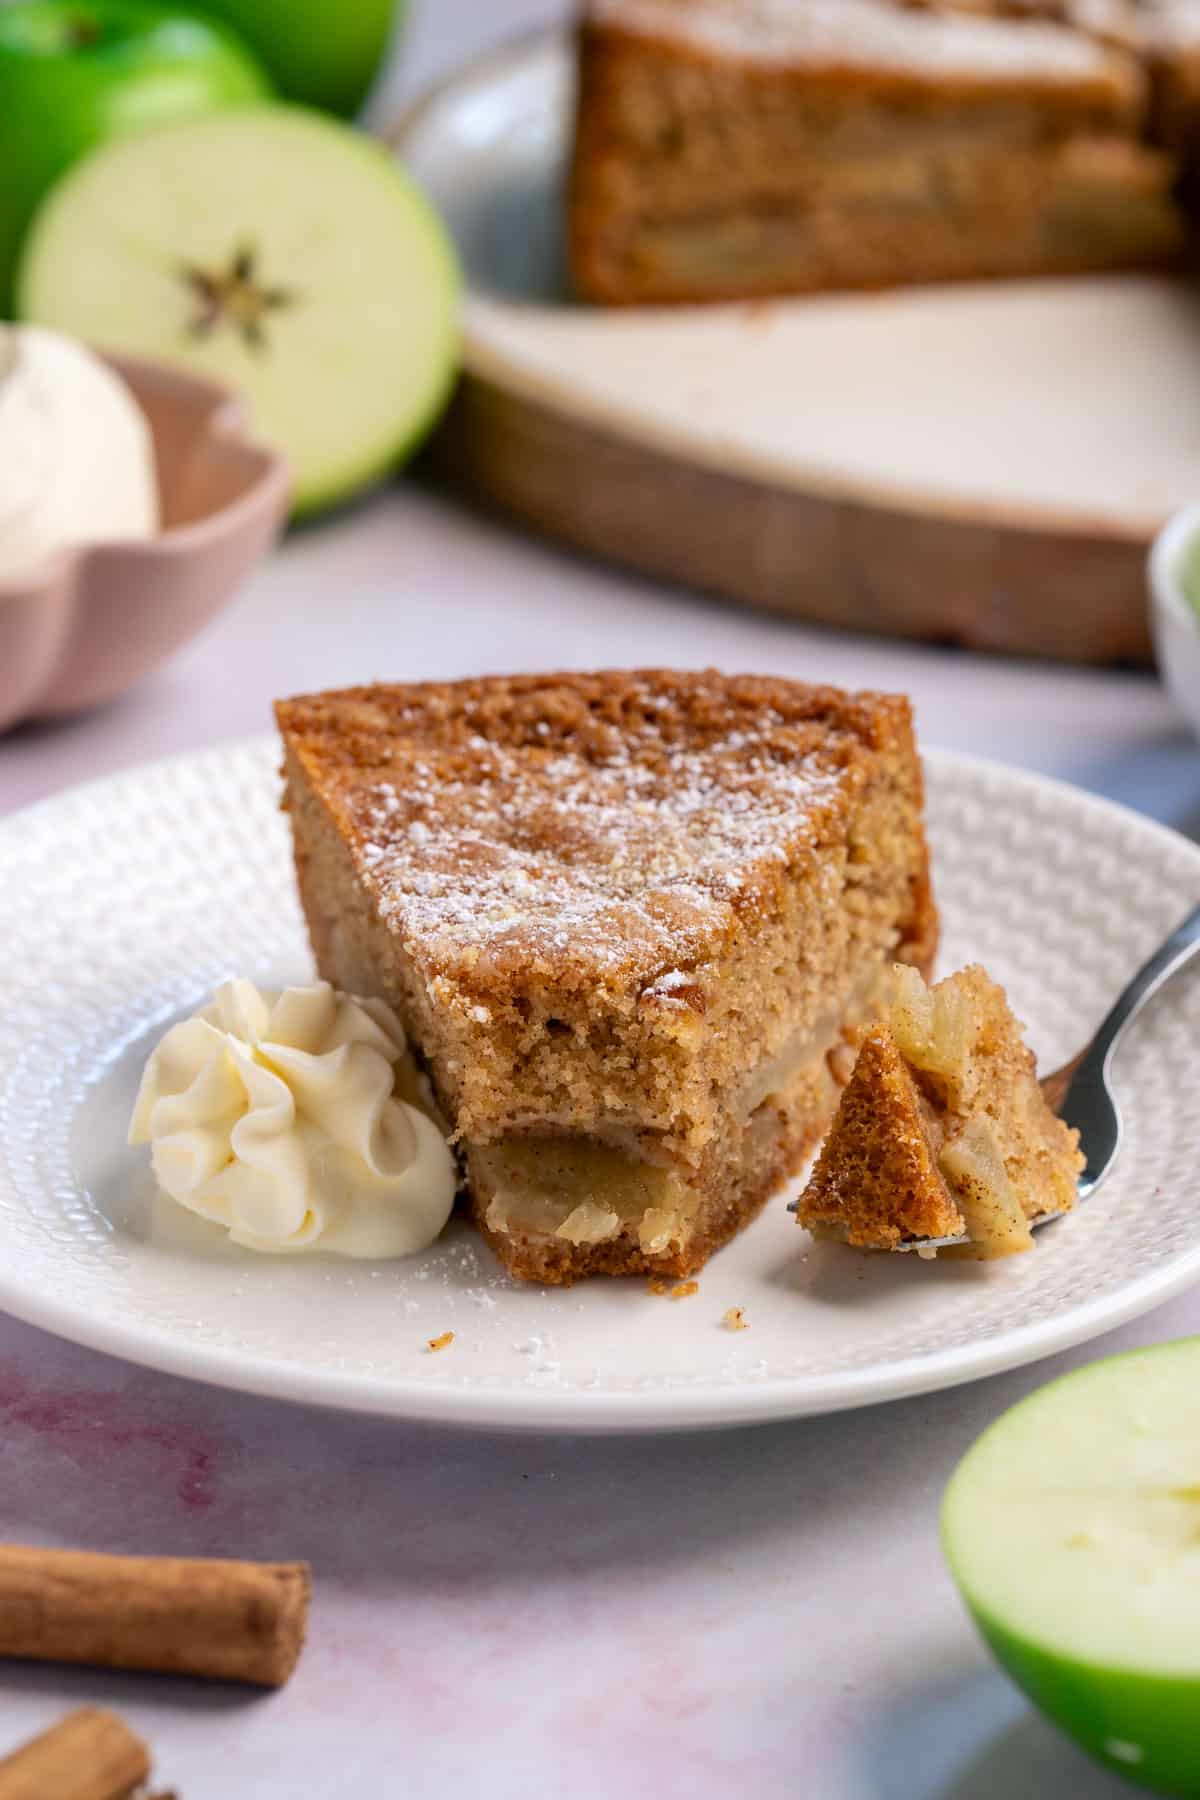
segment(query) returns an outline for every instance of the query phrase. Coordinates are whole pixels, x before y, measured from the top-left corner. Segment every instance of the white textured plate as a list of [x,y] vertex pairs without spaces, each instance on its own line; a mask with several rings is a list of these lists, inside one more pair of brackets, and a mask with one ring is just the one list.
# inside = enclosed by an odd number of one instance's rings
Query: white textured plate
[[[809,1242],[778,1201],[700,1275],[698,1294],[679,1302],[651,1295],[642,1281],[602,1281],[550,1292],[511,1283],[469,1229],[459,1224],[424,1258],[378,1265],[255,1256],[229,1248],[217,1230],[153,1200],[144,1153],[125,1148],[124,1130],[143,1058],[158,1033],[232,971],[277,985],[310,977],[309,955],[293,895],[286,823],[277,809],[276,745],[266,742],[217,750],[77,789],[0,824],[0,932],[6,975],[0,1018],[0,1306],[74,1340],[156,1367],[252,1391],[405,1417],[523,1428],[648,1429],[727,1424],[832,1410],[945,1386],[1040,1357],[1141,1313],[1200,1276],[1200,1123],[1193,1083],[1200,1038],[1200,979],[1180,978],[1138,1024],[1117,1063],[1130,1136],[1116,1175],[1084,1209],[1041,1234],[1034,1254],[989,1266],[864,1257]],[[947,967],[978,956],[1005,982],[1048,1067],[1077,1048],[1126,977],[1200,895],[1200,850],[1128,812],[1053,783],[968,759],[929,758],[931,818]],[[728,1306],[743,1306],[750,1328],[734,1336],[720,1325]],[[450,1329],[454,1345],[430,1355],[425,1340]]]
[[[493,54],[461,71],[398,124],[393,141],[450,226],[468,276],[463,351],[468,372],[515,396],[692,462],[792,489],[946,517],[963,516],[1148,539],[1174,509],[1194,499],[1200,454],[1200,306],[1194,282],[1147,275],[983,283],[733,306],[592,308],[569,303],[562,248],[563,188],[573,102],[573,55],[567,35],[554,34]],[[1112,354],[1121,344],[1137,344],[1136,358]]]

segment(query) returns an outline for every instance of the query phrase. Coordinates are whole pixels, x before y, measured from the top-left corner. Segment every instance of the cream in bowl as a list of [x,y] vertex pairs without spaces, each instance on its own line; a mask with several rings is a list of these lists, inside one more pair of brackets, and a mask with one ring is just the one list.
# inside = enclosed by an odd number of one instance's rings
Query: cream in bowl
[[250,436],[244,404],[230,389],[152,363],[97,354],[56,333],[0,327],[0,731],[25,719],[55,717],[111,700],[164,661],[220,611],[273,542],[286,517],[289,484],[286,462]]
[[151,538],[159,529],[159,501],[154,446],[150,427],[128,383],[85,346],[45,328],[0,325],[0,580],[35,577],[58,551],[116,539],[135,541]]
[[1173,702],[1200,735],[1200,502],[1177,513],[1162,530],[1152,548],[1149,565],[1153,634],[1160,673]]

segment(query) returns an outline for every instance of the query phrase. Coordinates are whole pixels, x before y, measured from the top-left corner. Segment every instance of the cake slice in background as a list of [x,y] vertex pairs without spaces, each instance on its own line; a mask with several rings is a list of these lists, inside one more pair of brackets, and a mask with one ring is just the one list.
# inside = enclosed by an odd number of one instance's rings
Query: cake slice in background
[[1003,1256],[1032,1248],[1031,1220],[1071,1210],[1082,1165],[1077,1135],[1052,1113],[1038,1085],[1035,1062],[1002,989],[977,965],[953,974],[930,990],[913,969],[897,970],[897,992],[887,1021],[867,1031],[825,1145],[799,1204],[799,1222],[819,1235],[837,1237],[857,1248],[893,1250],[929,1239],[962,1236],[981,1259]]
[[937,936],[924,831],[922,778],[906,700],[763,678],[651,671],[371,687],[286,701],[278,707],[300,892],[320,973],[348,991],[389,1001],[426,1069],[460,1152],[471,1215],[515,1275],[555,1283],[594,1273],[691,1274],[798,1168],[829,1122],[860,1031],[887,1009],[896,959],[927,969]]
[[[1150,142],[1151,100],[1141,13],[1113,0],[904,3],[899,0],[588,0],[581,29],[578,109],[569,202],[570,261],[580,295],[608,303],[685,301],[1166,264],[1180,258],[1187,226],[1175,193],[1179,169],[1173,153]],[[1183,64],[1168,52],[1165,21],[1155,56],[1163,118],[1182,114]]]

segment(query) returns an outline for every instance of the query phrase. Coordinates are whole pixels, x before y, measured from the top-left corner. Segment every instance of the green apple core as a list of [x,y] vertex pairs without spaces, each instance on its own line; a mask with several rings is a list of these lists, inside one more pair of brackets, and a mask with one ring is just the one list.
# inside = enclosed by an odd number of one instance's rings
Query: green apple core
[[179,274],[193,304],[187,328],[191,337],[206,338],[224,327],[233,329],[249,349],[261,352],[269,347],[268,325],[271,315],[294,305],[299,297],[295,287],[267,284],[258,271],[258,252],[254,246],[246,243],[233,251],[225,267],[206,268],[185,262]]
[[22,49],[37,55],[55,57],[90,49],[129,37],[129,21],[117,17],[107,18],[84,6],[57,10],[47,7],[35,13],[26,13],[17,21],[10,42],[19,38]]
[[64,23],[64,40],[68,47],[75,48],[84,48],[96,42],[102,34],[102,27],[94,17],[80,14],[72,14]]

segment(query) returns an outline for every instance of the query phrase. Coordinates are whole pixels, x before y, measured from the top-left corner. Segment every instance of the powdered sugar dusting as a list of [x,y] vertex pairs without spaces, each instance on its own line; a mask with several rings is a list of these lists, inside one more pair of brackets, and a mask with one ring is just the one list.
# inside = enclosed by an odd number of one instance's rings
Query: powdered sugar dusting
[[657,976],[651,987],[646,991],[657,999],[670,1004],[686,1005],[694,990],[695,980],[694,975],[680,969],[671,969]]
[[492,733],[440,744],[428,732],[396,730],[387,743],[387,773],[370,779],[356,768],[342,797],[355,819],[360,871],[383,917],[421,963],[460,973],[518,958],[550,969],[568,958],[602,973],[633,958],[662,1000],[681,999],[688,968],[729,922],[733,907],[773,891],[786,864],[815,853],[838,829],[844,793],[860,776],[859,740],[851,729],[811,715],[789,718],[771,706],[742,706],[700,722],[649,683],[616,730],[541,731],[545,720],[528,715],[514,742],[508,719]]
[[817,66],[859,66],[938,76],[957,73],[979,79],[1049,82],[1110,75],[1115,65],[1099,43],[1063,27],[1043,20],[989,18],[973,14],[900,4],[900,0],[590,0],[588,15],[595,23],[694,44],[716,52],[758,62],[798,60]]

